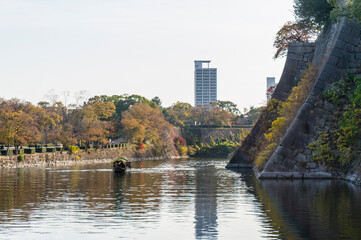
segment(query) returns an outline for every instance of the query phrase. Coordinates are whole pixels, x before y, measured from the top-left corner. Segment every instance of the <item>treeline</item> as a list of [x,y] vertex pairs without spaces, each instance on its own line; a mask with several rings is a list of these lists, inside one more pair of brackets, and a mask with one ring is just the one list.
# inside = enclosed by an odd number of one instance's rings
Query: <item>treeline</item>
[[[168,108],[162,108],[160,99],[156,97],[150,100],[138,95],[119,95],[107,96],[103,95],[90,98],[82,104],[68,106],[60,101],[50,103],[45,101],[39,102],[37,106],[18,99],[0,99],[0,145],[8,147],[13,146],[18,150],[21,146],[32,145],[61,145],[67,147],[74,145],[85,148],[96,147],[103,147],[112,142],[120,143],[125,142],[136,144],[138,149],[142,149],[149,144],[153,145],[160,154],[168,150],[170,142],[174,142],[173,126],[232,126],[238,119],[247,117],[246,115],[240,116],[236,105],[230,102],[218,101],[208,110],[199,108],[194,108],[188,103],[177,103]],[[253,118],[255,113],[251,113]]]

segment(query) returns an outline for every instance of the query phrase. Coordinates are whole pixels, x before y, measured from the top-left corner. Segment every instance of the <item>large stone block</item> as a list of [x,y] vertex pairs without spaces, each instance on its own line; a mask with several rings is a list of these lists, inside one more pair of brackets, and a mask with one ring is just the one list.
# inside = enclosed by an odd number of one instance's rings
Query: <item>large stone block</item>
[[283,160],[283,165],[285,168],[292,169],[295,167],[296,163],[297,162],[293,159],[289,158],[285,158],[284,162]]
[[352,29],[352,27],[346,24],[344,25],[343,26],[340,32],[344,34],[348,34],[347,35],[351,33]]
[[290,148],[293,146],[295,140],[293,136],[289,134],[286,134],[282,141],[281,140],[281,144],[279,145]]
[[307,162],[308,158],[307,155],[306,155],[302,153],[298,153],[296,157],[295,158],[296,161],[299,162]]
[[339,39],[338,38],[335,44],[335,47],[341,49],[343,49],[346,43],[343,41]]
[[351,53],[355,52],[356,47],[353,45],[349,43],[346,43],[345,47],[344,48],[346,51]]
[[284,146],[279,146],[277,149],[277,153],[281,155],[286,158],[290,158],[293,157],[293,151],[291,149]]
[[342,33],[340,33],[339,38],[337,38],[347,43],[349,43],[355,46],[357,46],[359,42],[359,39],[352,36],[348,34]]
[[335,56],[330,56],[328,62],[328,64],[335,66],[336,66],[340,58]]

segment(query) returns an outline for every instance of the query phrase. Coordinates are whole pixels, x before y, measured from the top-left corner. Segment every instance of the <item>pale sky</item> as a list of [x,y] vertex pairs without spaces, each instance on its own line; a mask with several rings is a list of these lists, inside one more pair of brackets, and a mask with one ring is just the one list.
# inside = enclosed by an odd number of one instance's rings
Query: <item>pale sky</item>
[[92,95],[139,94],[151,99],[155,96],[159,96],[163,102],[163,106],[169,106],[178,101],[188,102],[194,105],[194,60],[212,60],[211,67],[218,67],[218,100],[231,100],[242,109],[251,105],[258,106],[265,101],[266,77],[275,76],[278,81],[284,67],[284,59],[274,61],[272,57],[275,51],[272,45],[275,35],[285,22],[294,19],[292,11],[293,0],[261,0],[255,1],[241,0],[80,0],[0,0],[0,96],[7,99],[15,97],[36,103],[44,99],[49,90],[53,89],[59,94],[64,91],[75,92],[85,90]]

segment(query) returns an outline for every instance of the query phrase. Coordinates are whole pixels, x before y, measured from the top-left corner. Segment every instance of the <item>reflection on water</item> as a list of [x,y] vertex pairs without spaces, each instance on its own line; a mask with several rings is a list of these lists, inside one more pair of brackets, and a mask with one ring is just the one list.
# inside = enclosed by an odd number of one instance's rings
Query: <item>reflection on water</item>
[[87,165],[52,169],[13,169],[0,171],[0,239],[98,239],[102,236],[111,239],[237,239],[361,239],[361,188],[345,182],[325,180],[311,181],[258,181],[251,171],[234,172],[224,169],[226,160],[171,160],[167,161],[153,161],[135,162],[132,170],[118,176],[112,172],[110,164]]

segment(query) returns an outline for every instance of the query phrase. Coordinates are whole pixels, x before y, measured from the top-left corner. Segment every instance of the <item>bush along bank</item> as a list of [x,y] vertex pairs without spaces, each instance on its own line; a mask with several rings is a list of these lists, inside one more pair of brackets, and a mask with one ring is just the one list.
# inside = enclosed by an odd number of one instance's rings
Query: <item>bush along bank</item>
[[188,152],[189,156],[199,158],[226,158],[233,154],[237,147],[239,147],[249,132],[247,130],[243,130],[243,131],[237,134],[232,134],[228,137],[224,138],[217,138],[215,141],[211,136],[209,142],[210,143],[201,143],[194,145],[188,146]]

